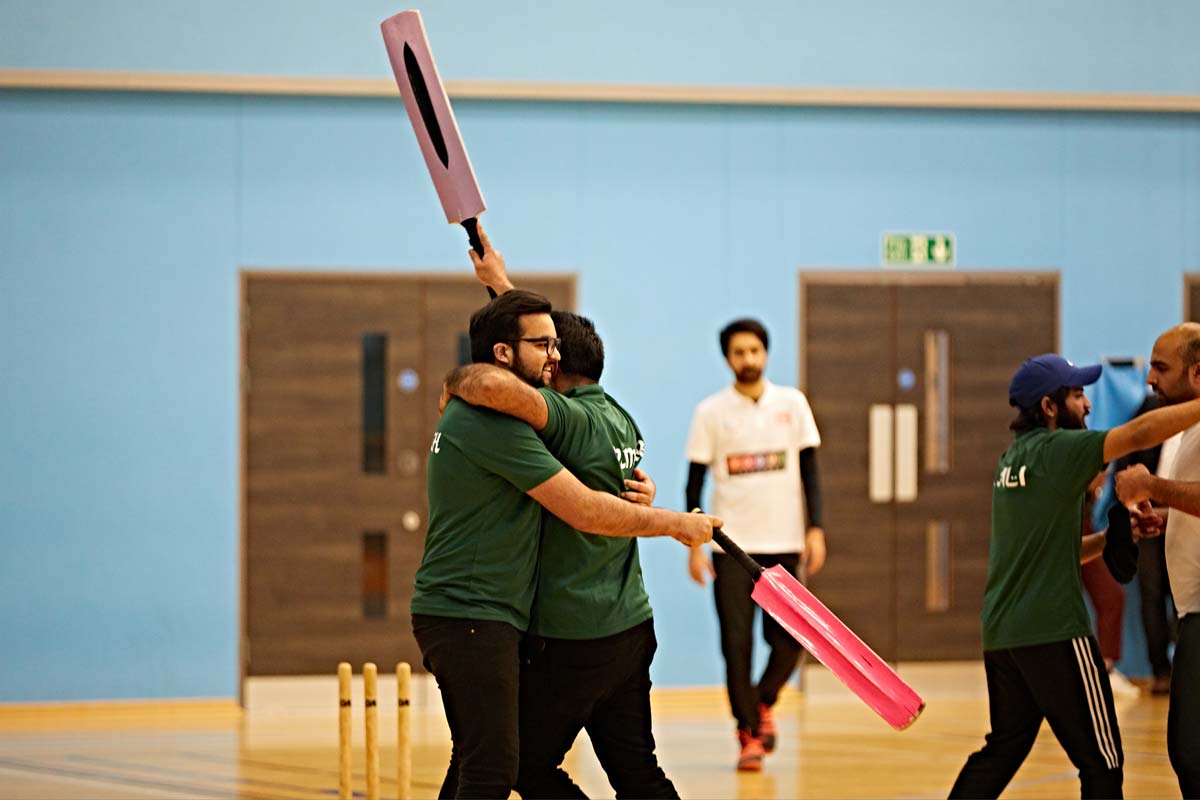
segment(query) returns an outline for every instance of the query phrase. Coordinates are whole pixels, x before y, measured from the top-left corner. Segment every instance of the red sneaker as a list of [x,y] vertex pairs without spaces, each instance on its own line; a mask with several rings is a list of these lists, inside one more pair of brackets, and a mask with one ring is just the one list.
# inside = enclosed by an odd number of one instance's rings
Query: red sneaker
[[776,730],[771,707],[760,704],[758,707],[760,736],[763,744],[764,753],[773,753],[776,747]]
[[737,735],[741,747],[737,767],[738,771],[756,772],[762,770],[764,751],[762,740],[751,736],[750,732],[739,729]]

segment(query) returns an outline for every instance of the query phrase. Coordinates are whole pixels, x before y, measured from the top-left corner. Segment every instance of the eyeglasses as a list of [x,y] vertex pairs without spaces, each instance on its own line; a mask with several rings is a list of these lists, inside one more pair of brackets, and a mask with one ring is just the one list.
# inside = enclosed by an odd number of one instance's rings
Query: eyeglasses
[[561,348],[562,338],[540,337],[534,338],[520,338],[512,341],[517,342],[527,342],[545,349],[546,355],[549,356],[552,350],[557,351]]

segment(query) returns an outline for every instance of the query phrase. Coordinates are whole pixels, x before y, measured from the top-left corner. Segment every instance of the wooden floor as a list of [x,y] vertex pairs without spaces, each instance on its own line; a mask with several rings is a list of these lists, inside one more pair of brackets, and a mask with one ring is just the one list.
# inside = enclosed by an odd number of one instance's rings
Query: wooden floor
[[[337,796],[336,715],[254,712],[243,714],[229,703],[96,705],[96,707],[0,707],[0,798],[107,800],[134,798],[243,798],[328,800]],[[733,731],[723,693],[717,689],[665,690],[655,694],[655,727],[661,762],[684,798],[773,798],[944,797],[967,755],[980,746],[987,729],[986,698],[977,693],[930,696],[926,713],[906,732],[894,732],[845,692],[791,692],[776,709],[781,743],[761,774],[736,774]],[[1166,699],[1149,696],[1117,703],[1126,756],[1125,797],[1180,797],[1165,751]],[[1079,797],[1075,772],[1047,729],[1043,731],[1031,755],[1004,796],[1014,798]],[[414,708],[413,729],[414,797],[435,797],[448,759],[448,734],[439,708]],[[570,754],[567,768],[590,796],[612,796],[585,739]],[[396,797],[394,718],[381,711],[383,797]],[[356,720],[356,795],[361,795],[364,781],[360,722]]]

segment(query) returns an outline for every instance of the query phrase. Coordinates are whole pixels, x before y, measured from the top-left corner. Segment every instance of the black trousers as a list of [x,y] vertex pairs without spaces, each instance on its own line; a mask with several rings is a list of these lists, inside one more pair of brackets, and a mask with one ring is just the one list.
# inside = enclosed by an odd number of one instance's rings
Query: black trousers
[[678,798],[678,793],[657,762],[651,724],[649,668],[657,646],[652,619],[626,631],[601,639],[571,640],[529,637],[525,644],[520,687],[520,768],[516,788],[523,798],[583,798],[587,797],[560,766],[580,731],[586,729],[596,754],[618,798]]
[[[757,606],[751,598],[754,582],[750,575],[728,555],[714,552],[714,594],[720,629],[721,648],[726,668],[726,680],[731,708],[739,729],[748,730],[756,737],[759,733],[758,705],[774,706],[781,690],[793,673],[803,652],[801,646],[768,613],[762,612],[762,633],[770,648],[768,661],[758,681],[754,682],[751,675],[754,618]],[[780,554],[752,554],[753,558],[765,567],[780,565],[796,576],[800,561],[800,553]]]
[[517,779],[519,739],[518,709],[521,631],[507,623],[420,615],[413,615],[414,634],[422,653],[424,666],[437,680],[452,738],[451,762],[438,798],[507,798]]
[[1170,620],[1174,615],[1169,612],[1167,602],[1171,592],[1165,558],[1165,537],[1160,536],[1141,540],[1138,544],[1138,558],[1137,569],[1142,618],[1146,638],[1147,652],[1155,677],[1165,677],[1171,675],[1171,665],[1168,655],[1168,648],[1173,638]]
[[1107,672],[1096,639],[1092,636],[1059,642],[983,653],[988,687],[991,727],[984,748],[969,757],[951,791],[950,798],[995,798],[1002,792],[1030,752],[1044,718],[1079,772],[1082,798],[1121,798],[1123,778],[1123,750]]
[[1171,689],[1167,731],[1168,753],[1184,798],[1200,798],[1200,614],[1187,614],[1179,621],[1177,642],[1171,681]]

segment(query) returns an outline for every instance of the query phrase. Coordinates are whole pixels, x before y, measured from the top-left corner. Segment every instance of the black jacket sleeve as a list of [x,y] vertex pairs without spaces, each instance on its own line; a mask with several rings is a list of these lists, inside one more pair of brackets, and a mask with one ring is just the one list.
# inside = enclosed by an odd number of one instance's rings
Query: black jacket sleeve
[[688,478],[685,493],[686,510],[690,511],[701,507],[701,496],[704,482],[708,467],[704,464],[690,461]]
[[1108,512],[1108,528],[1102,556],[1105,563],[1113,577],[1122,584],[1128,584],[1137,573],[1138,547],[1133,538],[1129,512],[1121,502],[1114,502]]
[[[1128,584],[1136,574],[1138,557],[1138,545],[1133,539],[1129,513],[1121,502],[1114,500],[1108,511],[1108,531],[1102,557],[1111,574],[1122,584]],[[1124,456],[1116,461],[1114,473],[1132,465],[1142,464],[1152,473],[1157,472],[1161,449],[1161,445]],[[1134,416],[1138,416],[1160,406],[1152,394],[1143,403]]]
[[823,507],[819,469],[817,461],[816,448],[809,447],[800,451],[799,456],[799,463],[801,479],[803,487],[809,527],[822,527]]

